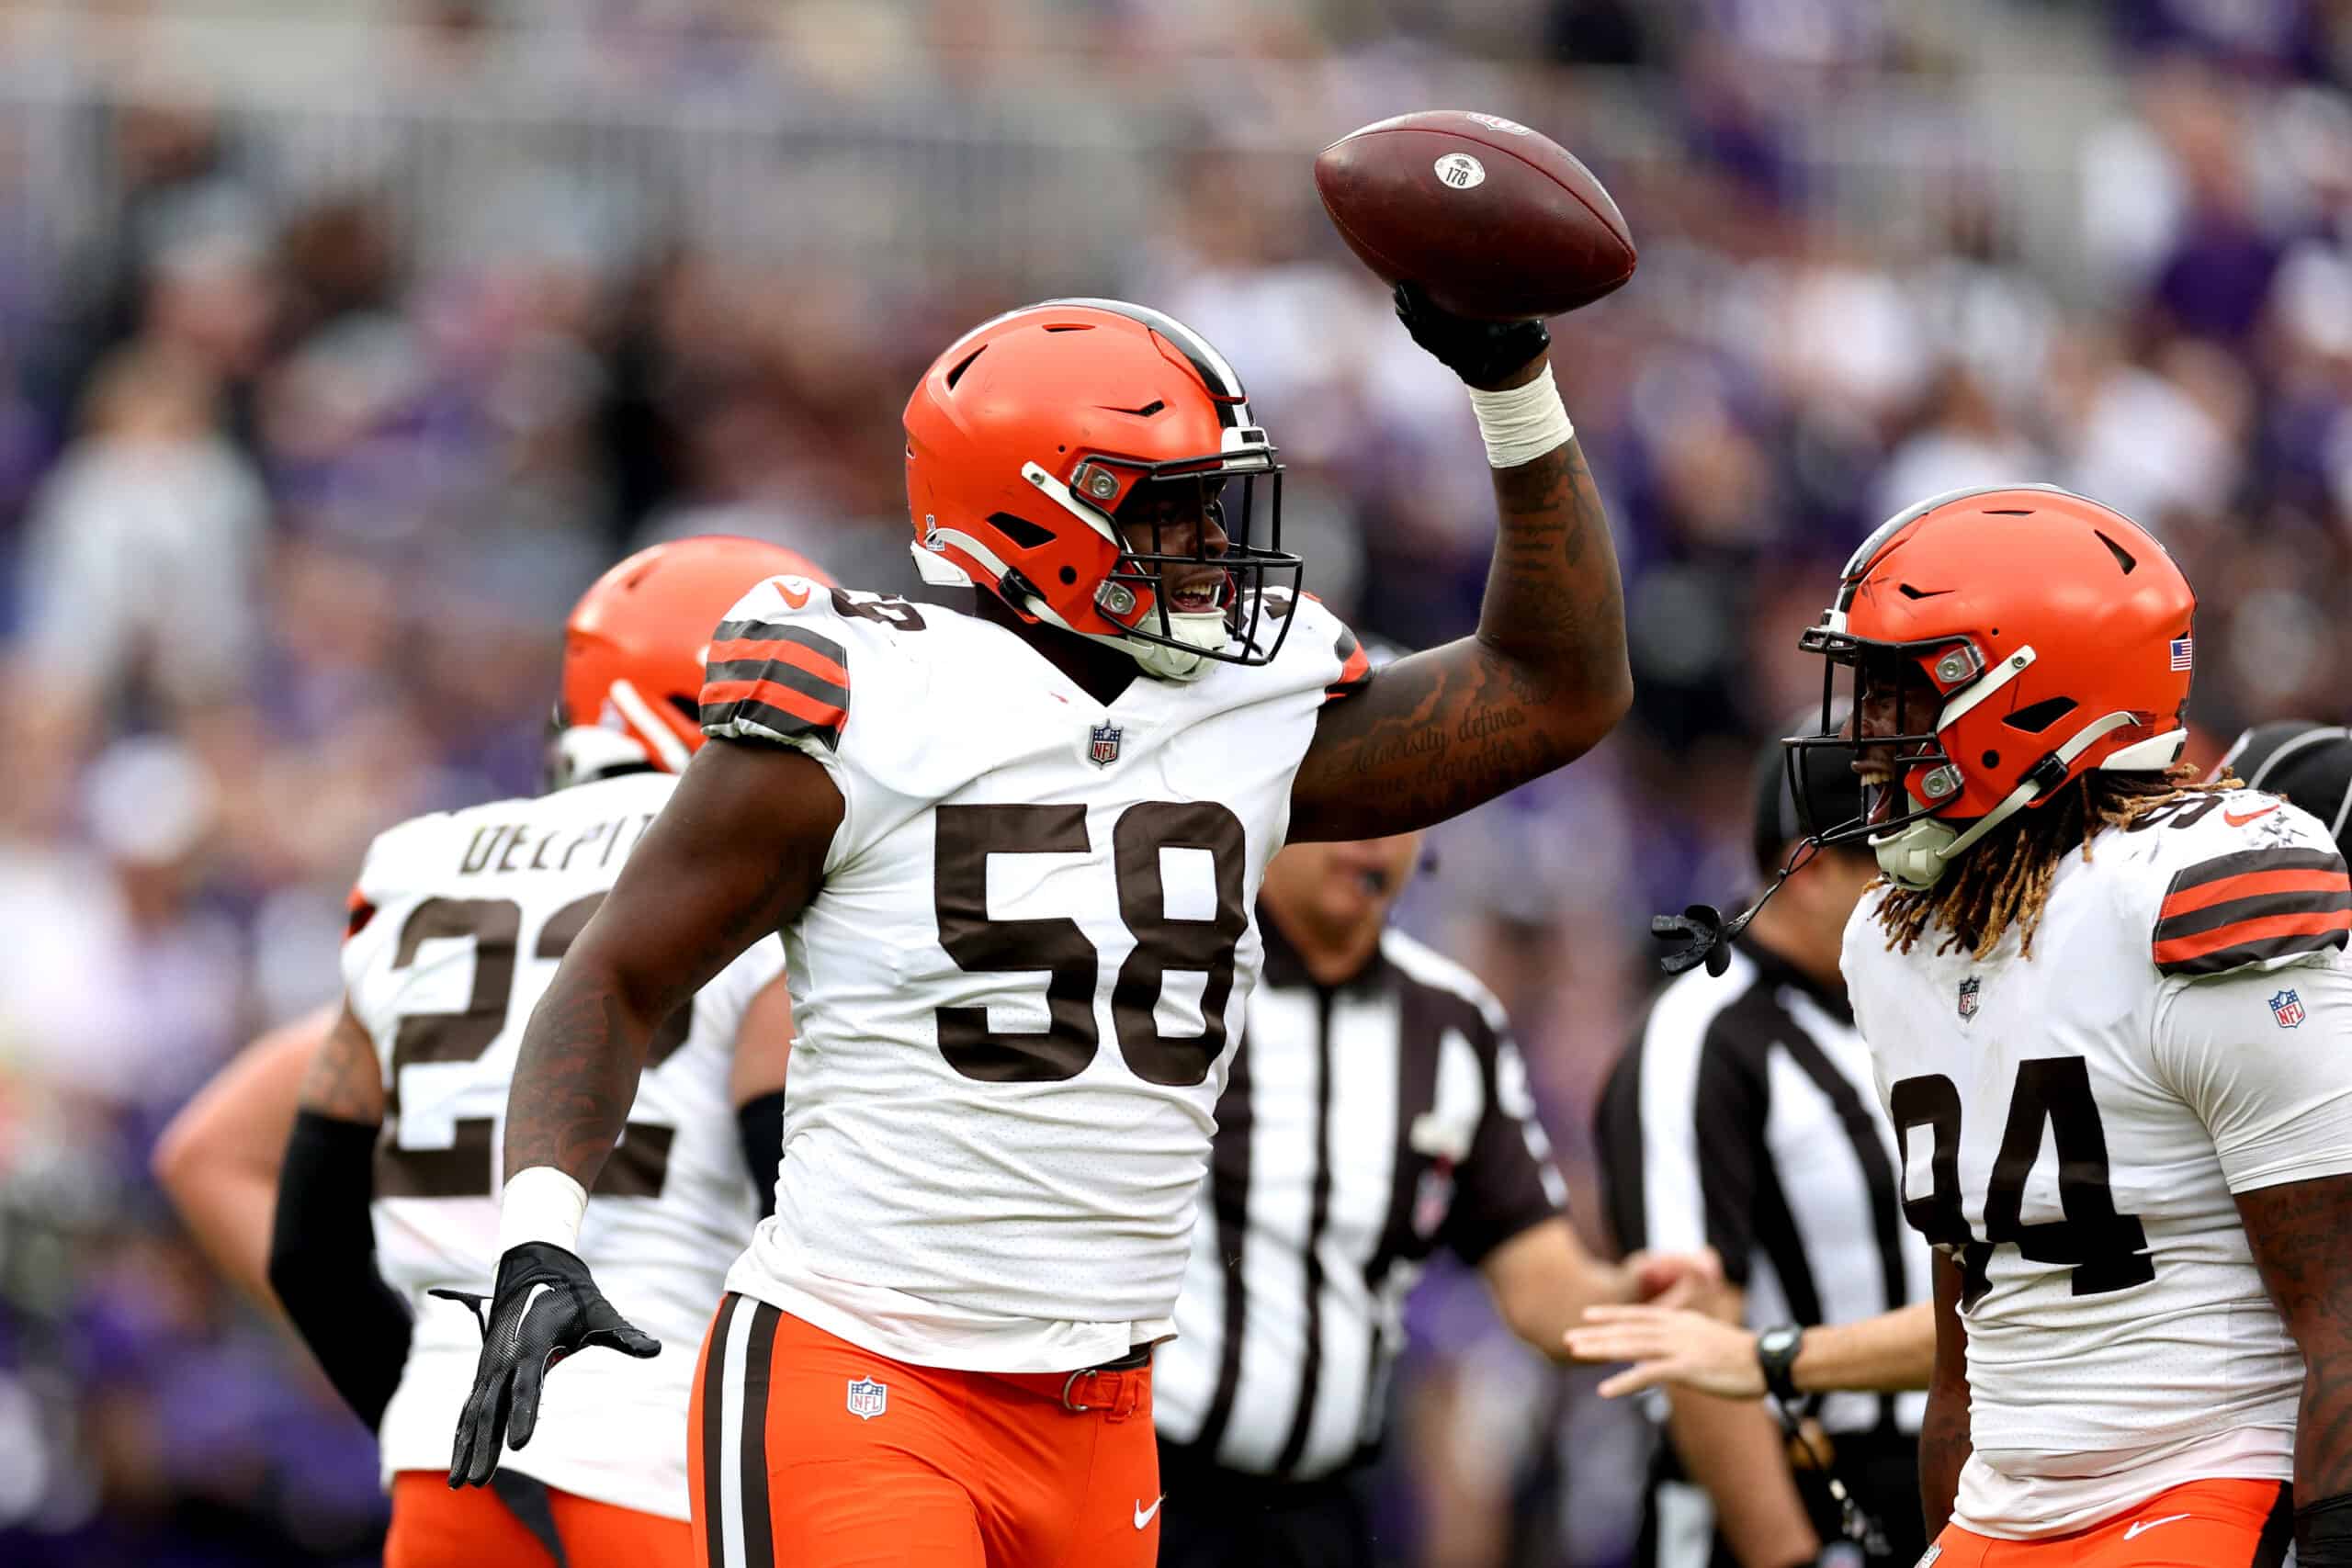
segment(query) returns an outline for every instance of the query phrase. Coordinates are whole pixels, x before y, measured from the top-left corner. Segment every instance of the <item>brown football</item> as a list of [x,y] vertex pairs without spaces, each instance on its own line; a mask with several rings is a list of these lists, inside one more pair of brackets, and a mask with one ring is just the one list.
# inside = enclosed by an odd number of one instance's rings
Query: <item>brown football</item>
[[1437,109],[1369,124],[1327,147],[1315,161],[1315,179],[1322,204],[1346,243],[1374,273],[1391,283],[1411,281],[1423,287],[1436,303],[1461,315],[1487,320],[1537,319],[1576,310],[1612,292],[1632,276],[1637,256],[1623,219],[1608,193],[1578,160],[1542,134],[1498,116]]

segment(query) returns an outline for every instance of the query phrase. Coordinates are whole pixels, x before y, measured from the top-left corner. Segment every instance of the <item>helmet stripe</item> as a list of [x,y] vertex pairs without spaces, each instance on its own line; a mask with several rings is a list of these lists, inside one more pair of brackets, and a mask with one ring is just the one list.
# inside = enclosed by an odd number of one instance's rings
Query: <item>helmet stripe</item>
[[613,681],[607,692],[617,709],[656,753],[656,758],[669,773],[683,773],[690,759],[688,748],[668,726],[664,725],[630,681],[624,678]]

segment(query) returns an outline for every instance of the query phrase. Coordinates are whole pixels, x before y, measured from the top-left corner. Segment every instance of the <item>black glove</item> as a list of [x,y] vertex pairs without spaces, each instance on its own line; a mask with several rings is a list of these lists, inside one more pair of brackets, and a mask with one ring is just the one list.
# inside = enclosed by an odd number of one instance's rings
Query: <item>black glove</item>
[[577,1350],[604,1346],[640,1359],[658,1355],[661,1343],[627,1323],[597,1289],[585,1264],[572,1253],[548,1243],[526,1242],[509,1248],[501,1260],[492,1297],[437,1288],[429,1294],[463,1303],[474,1312],[484,1337],[474,1385],[458,1426],[449,1478],[451,1487],[485,1484],[495,1470],[508,1438],[518,1449],[527,1444],[535,1427],[547,1369]]
[[1418,284],[1403,283],[1394,290],[1396,314],[1416,343],[1473,388],[1492,390],[1549,347],[1549,333],[1542,321],[1483,321],[1455,315],[1434,304]]

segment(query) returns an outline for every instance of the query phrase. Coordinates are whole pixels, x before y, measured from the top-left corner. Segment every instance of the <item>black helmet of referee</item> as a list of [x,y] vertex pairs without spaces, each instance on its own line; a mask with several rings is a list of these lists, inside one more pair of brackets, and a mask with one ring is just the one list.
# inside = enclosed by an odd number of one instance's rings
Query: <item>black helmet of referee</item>
[[2352,729],[2301,720],[2280,720],[2254,727],[2240,735],[2213,771],[2215,777],[2231,771],[2248,787],[2285,796],[2291,803],[2322,821],[2342,850],[2352,840]]
[[[1851,820],[1862,814],[1861,787],[1852,767],[1854,753],[1850,746],[1811,746],[1789,749],[1775,738],[1762,746],[1754,767],[1751,795],[1753,805],[1752,846],[1757,872],[1768,884],[1782,864],[1792,844],[1822,828]],[[1809,734],[1821,719],[1817,706],[1792,719],[1781,733]],[[1802,798],[1792,787],[1792,768],[1803,768],[1806,778]],[[1826,816],[1823,821],[1810,820],[1805,810],[1807,804]],[[1868,855],[1867,846],[1854,846],[1861,853]]]

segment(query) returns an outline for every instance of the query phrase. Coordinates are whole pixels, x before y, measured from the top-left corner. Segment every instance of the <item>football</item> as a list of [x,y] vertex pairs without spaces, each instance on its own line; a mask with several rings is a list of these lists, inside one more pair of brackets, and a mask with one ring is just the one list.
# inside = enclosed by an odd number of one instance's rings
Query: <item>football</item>
[[1637,256],[1624,220],[1609,194],[1581,163],[1555,142],[1519,123],[1487,114],[1443,110],[1409,114],[1367,125],[1327,147],[1315,160],[1315,180],[1323,206],[1343,239],[1363,263],[1385,281],[1417,283],[1439,305],[1462,316],[1498,321],[1547,317],[1575,310],[1611,293],[1632,276]]

